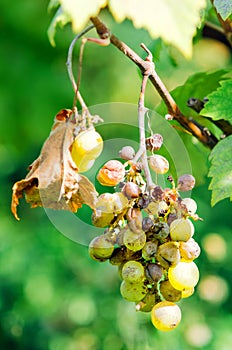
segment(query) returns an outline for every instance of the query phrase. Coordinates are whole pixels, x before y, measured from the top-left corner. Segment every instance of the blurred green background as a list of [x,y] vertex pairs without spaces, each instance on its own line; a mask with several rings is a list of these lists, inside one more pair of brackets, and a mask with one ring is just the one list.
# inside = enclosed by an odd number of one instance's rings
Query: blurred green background
[[[60,109],[72,107],[73,94],[66,70],[65,63],[69,44],[73,37],[70,27],[58,31],[55,48],[50,46],[46,32],[52,15],[47,13],[48,0],[28,0],[12,2],[0,0],[0,26],[1,34],[0,57],[0,116],[1,120],[0,135],[0,331],[0,349],[47,350],[150,350],[183,349],[230,350],[232,342],[232,281],[231,203],[227,200],[211,208],[208,187],[209,181],[205,175],[193,192],[193,196],[198,204],[198,213],[205,221],[196,223],[196,239],[202,247],[202,253],[197,262],[202,277],[192,298],[181,301],[183,316],[181,324],[175,331],[168,333],[158,332],[151,324],[149,315],[135,312],[133,304],[122,300],[119,290],[120,283],[116,268],[106,263],[96,263],[89,258],[86,246],[75,243],[60,233],[54,226],[42,208],[32,210],[22,200],[19,211],[21,221],[17,222],[10,213],[11,190],[13,183],[26,175],[26,168],[38,155],[42,144],[50,131],[54,116]],[[113,47],[101,48],[89,43],[85,51],[81,89],[88,105],[116,102],[137,104],[140,86],[140,76],[133,64]],[[190,74],[200,71],[232,67],[230,53],[226,45],[207,39],[196,42],[192,61],[185,61],[175,50],[170,57],[167,48],[163,48],[156,60],[157,71],[170,90],[184,82]],[[152,48],[153,42],[144,30],[135,31],[129,21],[117,26],[106,12],[102,16],[116,34],[135,49],[139,54],[144,55],[139,45],[142,41]],[[100,127],[105,139],[124,135],[118,123],[112,128]],[[150,84],[147,93],[147,106],[152,109],[160,100]],[[201,152],[199,169],[206,166],[208,153],[196,147],[195,152]],[[136,123],[136,115],[127,120],[131,124]],[[76,233],[81,237],[85,235],[84,231]],[[85,215],[86,210],[78,215]],[[136,129],[133,135],[135,141]]]

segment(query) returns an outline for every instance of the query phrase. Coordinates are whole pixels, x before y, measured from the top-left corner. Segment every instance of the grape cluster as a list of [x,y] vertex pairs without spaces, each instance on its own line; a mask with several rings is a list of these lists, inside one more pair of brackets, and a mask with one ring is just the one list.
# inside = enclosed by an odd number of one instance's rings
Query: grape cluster
[[[119,185],[116,193],[105,193],[99,196],[96,205],[96,209],[92,215],[92,221],[95,226],[105,228],[104,233],[91,241],[89,247],[89,254],[94,260],[101,261],[109,260],[112,265],[118,266],[119,274],[122,280],[120,290],[122,297],[129,302],[135,302],[137,311],[150,312],[153,325],[159,330],[168,331],[174,329],[179,323],[181,319],[181,311],[176,302],[192,295],[199,278],[199,272],[194,260],[200,255],[200,247],[194,239],[194,227],[192,220],[198,220],[196,212],[197,206],[195,201],[190,198],[181,198],[179,191],[189,191],[195,186],[194,176],[186,174],[179,177],[176,186],[172,177],[168,176],[171,188],[165,188],[155,185],[147,192],[145,179],[142,173],[141,166],[138,162],[134,163],[132,158],[135,152],[127,145],[118,154],[127,161],[124,165],[117,160],[110,160],[100,169],[97,178],[102,185],[113,186]],[[168,162],[164,157],[153,155],[150,158],[150,167],[163,175],[168,171]],[[147,142],[149,147],[153,146],[155,142]]]

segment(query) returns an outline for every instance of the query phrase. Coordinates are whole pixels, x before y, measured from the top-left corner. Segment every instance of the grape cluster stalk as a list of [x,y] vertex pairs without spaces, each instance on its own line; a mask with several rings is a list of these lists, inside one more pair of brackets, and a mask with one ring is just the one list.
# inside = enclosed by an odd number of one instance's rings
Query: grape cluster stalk
[[[178,178],[176,185],[171,175],[166,177],[171,185],[167,188],[162,188],[155,184],[148,190],[144,173],[140,162],[135,160],[135,150],[129,146],[125,146],[118,152],[122,160],[109,160],[98,172],[97,179],[103,186],[114,186],[116,193],[104,193],[99,196],[92,217],[92,222],[95,226],[104,228],[103,234],[94,238],[89,245],[89,254],[92,259],[101,262],[108,261],[113,265],[117,266],[121,280],[120,293],[125,300],[135,303],[135,310],[143,312],[150,312],[153,325],[158,329],[164,331],[169,331],[176,328],[181,319],[181,310],[177,304],[181,299],[190,297],[194,293],[194,289],[199,279],[199,272],[194,260],[200,255],[200,248],[194,237],[194,221],[200,219],[196,213],[197,203],[191,198],[182,198],[180,192],[190,191],[195,185],[195,178],[189,174],[184,174]],[[162,144],[162,135],[155,134],[146,140],[146,149],[152,151],[152,155],[148,157],[150,169],[157,174],[167,174],[169,167],[169,161],[164,157],[153,152],[158,150]]]

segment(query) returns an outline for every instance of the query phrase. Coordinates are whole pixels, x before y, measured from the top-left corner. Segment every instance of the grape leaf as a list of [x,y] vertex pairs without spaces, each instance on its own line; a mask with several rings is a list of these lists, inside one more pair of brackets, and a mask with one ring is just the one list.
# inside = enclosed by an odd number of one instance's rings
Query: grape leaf
[[192,39],[196,31],[196,27],[200,24],[200,12],[206,5],[206,0],[187,0],[178,2],[175,0],[145,0],[141,1],[129,0],[109,0],[109,7],[116,20],[120,22],[126,18],[131,19],[135,27],[147,29],[153,38],[161,37],[164,41],[177,47],[185,57],[190,58],[192,54]]
[[[203,125],[207,127],[209,126],[210,130],[214,131],[212,127],[212,123],[205,118],[198,116],[198,114],[187,106],[187,100],[192,97],[198,98],[202,100],[205,97],[211,92],[221,85],[218,84],[220,80],[226,79],[225,75],[228,73],[226,70],[220,70],[210,73],[201,72],[190,76],[187,80],[183,85],[178,87],[171,91],[171,94],[174,98],[177,104],[184,115],[193,117],[197,120]],[[205,182],[205,176],[208,174],[207,159],[209,152],[198,140],[187,134],[182,129],[178,130],[178,126],[176,130],[183,140],[188,152],[191,162],[193,170],[193,174],[197,179],[197,183],[200,184]],[[162,101],[156,109],[161,115],[165,115],[167,112],[167,108],[163,101]]]
[[223,20],[225,20],[231,15],[232,11],[232,1],[230,0],[214,0],[214,3],[213,3],[217,11],[221,16]]
[[19,181],[14,184],[13,189],[11,209],[16,219],[19,219],[17,213],[17,207],[20,199],[25,192],[26,201],[31,204],[32,208],[39,206],[43,206],[47,208],[62,210],[67,210],[76,212],[84,203],[94,209],[97,193],[93,185],[85,176],[78,174],[78,170],[71,156],[70,149],[74,139],[74,132],[77,125],[71,121],[72,110],[64,109],[57,114],[50,134],[43,146],[40,155],[32,164],[29,168],[30,170],[25,179]]
[[[171,95],[172,95],[183,114],[190,117],[193,117],[205,126],[212,126],[210,121],[200,116],[193,110],[188,107],[187,102],[189,98],[198,98],[202,100],[206,97],[208,97],[211,92],[215,90],[221,85],[218,83],[224,79],[228,79],[225,75],[229,72],[225,70],[219,70],[211,73],[203,72],[195,74],[189,77],[184,84],[178,87],[171,91]],[[167,108],[163,101],[162,101],[160,105],[156,109],[158,113],[165,115],[167,112]]]
[[231,124],[232,122],[232,98],[231,100],[232,92],[232,80],[230,79],[231,80],[221,81],[220,83],[220,87],[209,95],[208,96],[209,101],[205,104],[204,108],[201,112],[202,115],[212,118],[213,120],[217,120],[221,119],[228,120]]
[[232,200],[232,159],[231,155],[232,145],[232,134],[230,136],[222,140],[215,146],[210,155],[211,165],[208,176],[213,178],[212,179],[209,187],[212,191],[212,197],[211,202],[212,206],[213,206],[220,201],[225,198],[230,197],[230,200]]
[[55,41],[54,39],[57,26],[59,25],[62,27],[64,26],[71,21],[71,19],[67,13],[64,13],[61,7],[59,7],[54,16],[52,20],[48,29],[48,37],[50,42],[52,46],[55,46]]
[[218,71],[207,73],[209,72],[203,72],[197,73],[189,77],[184,84],[178,87],[171,91],[171,93],[179,107],[184,114],[192,116],[196,116],[196,113],[190,109],[187,105],[188,99],[192,97],[201,99],[202,100],[215,90],[220,86],[220,81],[227,79],[225,75],[229,72],[225,70],[218,70]]
[[153,38],[161,37],[164,41],[177,47],[186,57],[190,58],[192,54],[192,39],[196,31],[196,27],[200,24],[201,20],[200,12],[206,5],[207,0],[187,0],[180,2],[176,2],[176,0],[145,0],[141,1],[129,0],[88,0],[84,1],[78,0],[59,0],[61,6],[58,13],[53,20],[50,26],[49,35],[50,41],[54,43],[54,36],[57,23],[64,25],[63,17],[70,19],[74,32],[81,31],[91,17],[97,16],[101,9],[108,5],[115,19],[120,22],[127,18],[131,19],[135,27],[147,29],[150,34]]
[[68,14],[72,20],[72,25],[74,32],[77,32],[83,29],[83,28],[87,23],[91,16],[92,17],[97,16],[100,11],[100,9],[106,6],[107,4],[107,0],[84,0],[86,1],[78,0],[60,0],[61,6],[64,12]]

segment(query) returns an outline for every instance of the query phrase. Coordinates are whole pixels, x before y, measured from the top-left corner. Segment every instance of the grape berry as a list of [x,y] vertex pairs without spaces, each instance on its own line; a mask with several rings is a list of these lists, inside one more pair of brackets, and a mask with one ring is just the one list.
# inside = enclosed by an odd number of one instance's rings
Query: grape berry
[[[190,198],[182,199],[179,191],[189,191],[195,186],[195,178],[191,175],[185,174],[179,177],[176,188],[172,177],[168,176],[171,188],[162,188],[156,185],[148,192],[145,186],[146,182],[139,164],[133,162],[132,157],[135,153],[131,147],[125,146],[119,153],[122,159],[127,160],[125,167],[119,160],[110,160],[99,171],[97,178],[102,185],[109,186],[119,185],[119,190],[113,194],[107,193],[100,195],[96,204],[96,209],[92,215],[92,223],[98,227],[106,227],[104,233],[91,241],[89,247],[89,254],[93,259],[101,262],[108,260],[113,265],[117,266],[122,282],[120,288],[121,295],[125,300],[136,303],[136,311],[151,312],[151,319],[154,326],[159,330],[168,331],[176,328],[181,319],[181,311],[176,302],[192,295],[199,278],[199,272],[194,260],[200,255],[200,247],[194,239],[194,226],[191,220],[198,220],[196,212],[197,206],[194,200]],[[164,157],[153,154],[149,159],[150,167],[159,174],[167,173],[169,167],[168,162]],[[147,148],[157,149],[163,140],[156,135],[147,142]],[[124,170],[129,166],[129,170]]]

